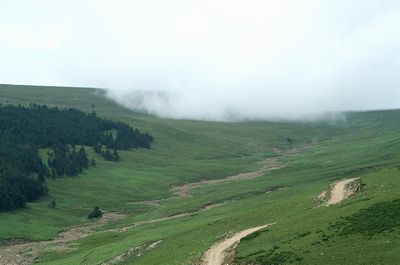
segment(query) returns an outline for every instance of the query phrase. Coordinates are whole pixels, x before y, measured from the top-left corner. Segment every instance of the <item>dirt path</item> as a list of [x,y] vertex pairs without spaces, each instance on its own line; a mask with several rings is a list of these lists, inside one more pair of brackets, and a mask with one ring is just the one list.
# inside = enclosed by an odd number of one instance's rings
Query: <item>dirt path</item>
[[359,190],[358,185],[354,186],[356,187],[354,188],[348,186],[359,179],[360,178],[350,178],[352,179],[348,179],[336,182],[331,189],[329,198],[327,202],[327,206],[331,205],[336,204],[344,200]]
[[[152,200],[131,202],[128,204],[141,204],[156,208],[160,206],[161,203],[177,197],[183,198],[187,198],[192,197],[191,191],[206,185],[211,185],[225,182],[247,180],[253,179],[261,176],[265,174],[270,171],[276,170],[284,167],[286,165],[280,161],[281,157],[274,157],[266,159],[262,163],[262,167],[256,171],[241,173],[220,179],[210,180],[203,180],[196,182],[189,183],[179,186],[171,187],[170,191],[173,195],[173,197],[157,200]],[[277,154],[284,156],[294,155],[294,151],[292,150],[285,152],[278,151],[277,149],[274,149]]]
[[125,252],[117,256],[106,262],[104,262],[100,265],[110,265],[119,264],[128,258],[132,256],[139,256],[143,254],[143,253],[151,250],[158,246],[159,244],[163,242],[163,240],[159,240],[151,243],[144,244],[140,246],[133,248],[132,248]]
[[242,173],[220,179],[210,180],[203,180],[196,182],[189,183],[182,185],[173,187],[169,190],[173,195],[172,197],[164,199],[156,200],[151,200],[131,202],[128,204],[141,204],[156,208],[160,206],[160,204],[174,198],[178,197],[183,198],[187,198],[192,197],[191,191],[206,185],[212,185],[225,182],[236,181],[248,180],[256,178],[261,176],[271,171],[283,168],[287,165],[283,161],[282,163],[282,158],[294,156],[298,154],[303,150],[309,148],[314,145],[318,143],[314,138],[311,143],[307,144],[297,147],[286,150],[284,150],[274,147],[271,149],[280,156],[276,157],[268,158],[261,162],[262,164],[261,168],[255,171]]
[[284,167],[286,165],[280,161],[280,157],[272,157],[274,158],[269,158],[263,161],[263,166],[259,170],[251,172],[241,173],[221,179],[209,180],[204,180],[197,182],[190,183],[175,187],[171,188],[170,190],[174,195],[178,197],[185,198],[192,197],[191,191],[206,185],[211,185],[219,183],[234,181],[250,180],[261,176],[265,174],[270,171],[279,169]]
[[174,187],[170,189],[173,195],[178,197],[185,198],[192,197],[191,191],[206,185],[212,185],[225,182],[236,181],[248,180],[256,178],[262,176],[267,173],[274,170],[280,169],[286,166],[286,164],[282,162],[282,158],[294,156],[298,154],[303,150],[309,148],[314,145],[318,143],[315,139],[311,143],[307,144],[297,147],[286,150],[282,150],[278,148],[274,147],[272,148],[275,153],[279,154],[279,157],[274,157],[266,159],[262,162],[261,168],[257,170],[252,172],[240,173],[235,175],[220,179],[210,180],[204,180],[196,182],[186,184],[179,186]]
[[226,203],[220,203],[216,204],[211,204],[204,207],[198,211],[194,212],[187,212],[173,215],[149,220],[142,221],[135,223],[132,225],[120,228],[106,230],[106,232],[125,232],[130,229],[134,227],[142,226],[143,225],[161,222],[171,220],[188,216],[204,212],[205,211],[224,205]]
[[218,265],[229,264],[224,262],[227,260],[239,243],[241,239],[253,233],[272,225],[273,224],[268,224],[261,226],[255,227],[243,230],[224,240],[213,245],[204,255],[202,261],[199,265]]
[[0,246],[0,265],[27,265],[32,264],[34,260],[45,247],[50,246],[54,247],[55,250],[64,250],[68,248],[67,243],[71,241],[86,237],[93,233],[93,229],[101,226],[109,222],[123,218],[125,215],[114,213],[105,213],[103,217],[98,221],[93,222],[78,226],[73,227],[66,231],[60,233],[54,240],[31,242],[15,241],[11,241],[7,244]]
[[155,208],[159,207],[161,203],[167,200],[168,199],[163,199],[165,200],[150,200],[142,201],[130,202],[127,204],[133,204],[131,205],[138,204],[145,205],[149,206],[153,208]]

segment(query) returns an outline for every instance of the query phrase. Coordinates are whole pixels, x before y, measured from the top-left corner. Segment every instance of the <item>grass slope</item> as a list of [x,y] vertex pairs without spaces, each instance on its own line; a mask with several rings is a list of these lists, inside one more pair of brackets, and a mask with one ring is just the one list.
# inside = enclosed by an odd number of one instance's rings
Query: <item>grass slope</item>
[[[80,108],[87,111],[95,110],[101,116],[122,120],[154,135],[156,140],[153,149],[121,152],[122,162],[118,164],[97,159],[98,166],[75,178],[66,178],[49,181],[50,195],[41,201],[29,204],[29,208],[10,213],[0,213],[0,239],[21,238],[38,240],[51,238],[70,225],[84,222],[89,209],[96,205],[104,209],[126,212],[128,217],[99,229],[99,233],[72,243],[71,250],[60,252],[49,248],[36,261],[41,264],[98,264],[135,247],[154,241],[163,240],[156,248],[128,258],[123,264],[192,264],[201,257],[203,252],[226,233],[277,221],[272,227],[243,239],[239,246],[235,262],[241,264],[399,264],[399,222],[398,191],[400,183],[400,144],[399,125],[400,111],[349,113],[344,121],[335,124],[313,123],[279,123],[265,122],[225,123],[161,119],[127,110],[106,99],[102,91],[83,88],[35,87],[0,85],[0,101],[4,103],[23,104],[36,103]],[[212,179],[257,169],[264,158],[278,155],[271,148],[289,149],[317,139],[318,143],[295,156],[282,158],[287,161],[287,166],[256,179],[201,187],[193,191],[195,196],[188,198],[173,198],[155,208],[130,202],[167,198],[171,196],[169,187],[206,178]],[[314,198],[334,180],[360,175],[365,185],[363,191],[341,204],[328,207],[316,207]],[[106,229],[126,226],[138,221],[162,217],[182,212],[193,212],[212,202],[227,202],[222,206],[200,213],[168,221],[135,227],[123,233],[105,231]],[[53,199],[59,204],[58,209],[49,209],[46,204]],[[288,187],[280,191],[266,192],[280,186]],[[294,145],[287,142],[287,136],[294,140]],[[388,216],[384,220],[378,216]]]

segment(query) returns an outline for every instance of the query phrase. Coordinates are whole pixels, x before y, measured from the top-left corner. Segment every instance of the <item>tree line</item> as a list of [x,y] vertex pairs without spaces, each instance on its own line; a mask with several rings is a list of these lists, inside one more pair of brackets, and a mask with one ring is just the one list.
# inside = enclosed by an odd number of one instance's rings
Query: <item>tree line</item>
[[[154,140],[152,136],[147,133],[143,133],[122,122],[117,122],[98,117],[95,112],[87,113],[72,108],[64,109],[47,107],[33,104],[28,107],[8,105],[0,105],[0,211],[7,211],[23,207],[29,202],[47,194],[46,179],[64,176],[76,176],[91,165],[95,166],[95,160],[88,157],[84,146],[93,146],[96,152],[101,155],[104,159],[112,161],[119,161],[120,157],[117,150],[124,150],[141,147],[148,148]],[[43,162],[38,149],[47,149],[47,163]],[[99,153],[95,147],[100,149]],[[110,131],[114,132],[115,136]]]

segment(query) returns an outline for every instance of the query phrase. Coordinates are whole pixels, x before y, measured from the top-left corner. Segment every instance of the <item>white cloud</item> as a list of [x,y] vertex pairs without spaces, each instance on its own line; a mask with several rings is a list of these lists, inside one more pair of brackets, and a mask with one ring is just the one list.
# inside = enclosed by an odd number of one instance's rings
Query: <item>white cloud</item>
[[144,110],[165,117],[207,119],[248,118],[252,119],[313,117],[327,111],[362,109],[391,108],[400,106],[400,55],[398,50],[400,39],[400,4],[396,1],[352,0],[348,1],[308,0],[297,1],[293,0],[253,0],[245,1],[233,0],[113,1],[109,0],[93,1],[25,1],[23,7],[15,1],[5,1],[5,6],[0,11],[0,39],[8,40],[0,42],[0,82],[27,83],[108,87],[111,96],[129,107]]

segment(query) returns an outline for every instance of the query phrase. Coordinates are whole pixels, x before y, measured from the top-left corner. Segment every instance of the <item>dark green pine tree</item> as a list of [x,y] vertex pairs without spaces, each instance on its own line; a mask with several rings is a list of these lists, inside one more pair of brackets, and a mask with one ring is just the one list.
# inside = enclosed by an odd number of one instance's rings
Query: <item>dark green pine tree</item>
[[120,156],[117,150],[115,149],[114,148],[113,153],[114,161],[118,162],[119,160],[120,162]]
[[75,148],[72,148],[72,149],[71,153],[68,147],[67,149],[67,160],[65,161],[66,165],[65,164],[66,172],[65,170],[66,175],[70,176],[74,176],[81,172],[82,172],[82,166],[79,164],[78,155]]
[[55,179],[57,175],[56,170],[55,172],[54,168],[51,168],[51,172],[50,175],[53,180],[55,180]]
[[78,157],[78,164],[83,168],[87,169],[89,166],[89,160],[86,153],[85,149],[82,145],[80,149],[79,148]]
[[41,184],[42,182],[42,184],[46,182],[46,178],[50,176],[50,173],[48,168],[46,167],[48,166],[43,165],[41,166],[40,167],[40,168],[38,172],[38,175],[37,179]]
[[102,145],[99,143],[97,143],[93,145],[93,149],[95,153],[100,154],[101,154]]
[[114,159],[114,158],[109,148],[107,148],[106,151],[103,152],[103,156],[105,160],[109,161],[113,161]]
[[46,182],[45,175],[41,173],[39,173],[37,179],[41,184],[42,182],[42,184]]

